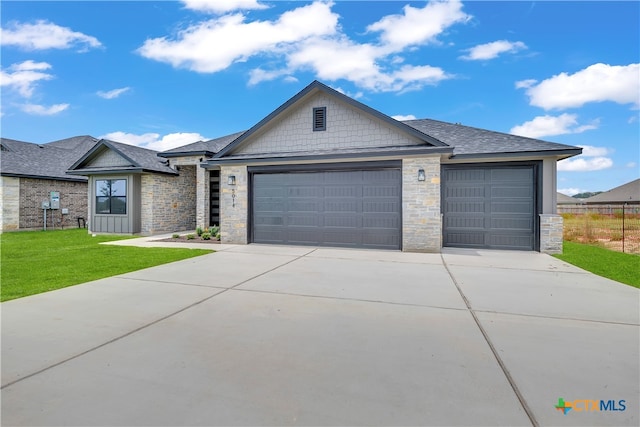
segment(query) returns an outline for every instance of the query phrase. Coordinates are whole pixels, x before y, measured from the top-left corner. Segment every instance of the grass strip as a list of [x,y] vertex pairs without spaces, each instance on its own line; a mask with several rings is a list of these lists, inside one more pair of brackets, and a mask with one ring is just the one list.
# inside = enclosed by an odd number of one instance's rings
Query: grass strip
[[563,243],[563,254],[553,255],[557,258],[598,275],[638,288],[640,288],[640,256],[613,251],[596,246],[588,245],[566,241]]
[[152,248],[100,245],[100,243],[131,238],[130,236],[98,235],[94,238],[83,229],[71,229],[67,230],[11,232],[0,235],[0,302],[58,289],[86,282],[142,269],[180,260],[211,253],[212,250],[175,248]]

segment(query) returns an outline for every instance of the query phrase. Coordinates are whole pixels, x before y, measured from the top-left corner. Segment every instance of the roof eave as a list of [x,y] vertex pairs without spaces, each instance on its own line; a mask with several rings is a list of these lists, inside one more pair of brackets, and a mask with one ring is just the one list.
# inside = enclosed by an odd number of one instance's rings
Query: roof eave
[[242,164],[263,163],[267,162],[272,163],[331,160],[346,160],[350,159],[357,160],[364,158],[386,157],[399,158],[410,156],[434,154],[437,155],[452,153],[454,148],[448,147],[429,147],[419,150],[410,150],[384,151],[376,151],[353,153],[335,153],[315,155],[309,155],[283,156],[277,157],[265,155],[246,158],[236,158],[230,157],[224,158],[213,158],[201,163],[201,167],[208,169],[213,166]]
[[72,176],[66,177],[39,175],[25,174],[6,172],[2,172],[0,175],[2,176],[19,178],[40,179],[54,180],[67,181],[82,182],[86,182],[86,178],[80,178]]
[[514,152],[501,152],[481,153],[453,154],[449,159],[476,159],[502,157],[512,158],[515,157],[530,157],[535,156],[544,157],[553,156],[558,157],[558,161],[564,159],[578,155],[582,153],[582,148],[575,149],[549,150],[524,151]]
[[180,174],[177,172],[173,172],[156,170],[145,168],[115,168],[111,169],[98,170],[88,169],[84,169],[70,170],[66,172],[74,175],[81,175],[85,176],[94,175],[106,175],[110,174],[133,173],[150,173],[170,175],[174,176],[178,176]]
[[192,156],[203,156],[212,157],[216,154],[211,151],[206,151],[200,150],[202,151],[191,151],[173,152],[165,153],[167,152],[158,153],[158,157],[169,158],[181,157]]

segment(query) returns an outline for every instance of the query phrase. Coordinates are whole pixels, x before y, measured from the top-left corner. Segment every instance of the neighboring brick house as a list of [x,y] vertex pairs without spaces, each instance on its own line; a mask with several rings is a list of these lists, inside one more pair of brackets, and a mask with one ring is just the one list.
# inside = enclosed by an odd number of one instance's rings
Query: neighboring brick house
[[[581,153],[581,148],[427,119],[400,122],[338,92],[319,82],[315,81],[247,131],[208,141],[202,141],[157,154],[165,163],[153,158],[156,153],[146,150],[137,161],[114,143],[103,143],[100,154],[94,149],[73,166],[70,172],[90,175],[90,187],[106,174],[128,173],[133,184],[127,204],[140,203],[140,224],[126,231],[150,234],[221,224],[222,243],[244,244],[260,243],[393,249],[406,251],[437,252],[444,246],[472,248],[531,250],[553,253],[562,251],[562,218],[556,214],[556,162]],[[92,231],[113,231],[93,219]],[[90,209],[93,213],[101,201],[90,195]],[[105,150],[116,152],[117,156],[108,158]],[[142,159],[155,167],[144,169]],[[104,216],[123,215],[111,212]]]
[[77,226],[79,217],[86,217],[87,209],[87,177],[67,175],[66,171],[81,154],[95,144],[96,139],[90,136],[80,136],[42,144],[37,144],[4,138],[0,138],[0,199],[2,205],[0,209],[0,231],[43,229],[45,225],[42,202],[51,198],[51,192],[59,192],[60,209],[47,210],[47,227],[53,228],[72,227]]

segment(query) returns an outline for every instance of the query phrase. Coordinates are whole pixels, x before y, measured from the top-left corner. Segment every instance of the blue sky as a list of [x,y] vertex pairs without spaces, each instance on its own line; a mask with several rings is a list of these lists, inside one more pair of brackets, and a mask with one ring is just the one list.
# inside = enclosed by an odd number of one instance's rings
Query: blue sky
[[180,2],[59,2],[3,1],[1,21],[1,131],[3,137],[40,143],[86,134],[161,150],[204,139],[218,137],[249,128],[312,81],[319,80],[390,116],[401,118],[429,118],[585,147],[583,155],[559,163],[558,189],[570,195],[580,191],[607,190],[639,177],[640,149],[640,2],[500,2],[332,1],[188,0]]

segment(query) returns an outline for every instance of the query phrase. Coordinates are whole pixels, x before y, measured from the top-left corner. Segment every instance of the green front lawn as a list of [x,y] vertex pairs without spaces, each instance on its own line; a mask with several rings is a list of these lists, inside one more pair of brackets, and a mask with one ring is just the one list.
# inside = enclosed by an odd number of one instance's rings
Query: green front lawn
[[98,243],[131,238],[127,236],[100,235],[93,237],[83,229],[71,229],[67,230],[15,232],[3,233],[0,237],[0,286],[0,300],[4,301],[53,290],[73,285],[210,253],[210,250],[173,248],[149,248],[102,245]]
[[565,241],[563,247],[563,255],[553,255],[564,261],[601,276],[639,288],[640,288],[640,256],[613,251],[599,247]]

